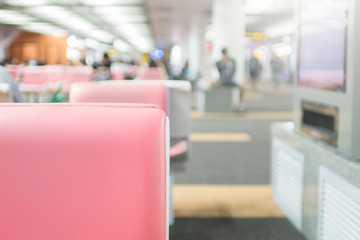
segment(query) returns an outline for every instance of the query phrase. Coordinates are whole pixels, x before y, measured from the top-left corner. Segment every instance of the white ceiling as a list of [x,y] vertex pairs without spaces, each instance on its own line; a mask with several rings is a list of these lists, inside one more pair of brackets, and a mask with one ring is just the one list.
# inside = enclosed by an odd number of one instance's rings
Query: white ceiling
[[251,3],[245,11],[247,17],[247,31],[252,32],[265,32],[272,28],[286,24],[289,24],[289,22],[294,22],[294,10],[295,0],[247,0],[248,3],[252,2],[256,7],[255,2],[263,2],[262,5],[267,4],[266,8],[261,10],[257,12],[256,10],[252,9]]
[[[187,39],[189,26],[193,17],[204,18],[206,23],[211,24],[212,0],[145,0],[149,14],[150,21],[156,45],[160,47],[169,47],[175,44],[184,43]],[[246,30],[250,32],[267,32],[269,29],[281,27],[283,25],[288,25],[294,22],[294,0],[244,0],[244,9],[239,11],[240,15],[242,11],[246,16]]]
[[188,30],[190,23],[193,18],[203,18],[210,22],[211,14],[212,0],[145,0],[149,14],[150,21],[155,39],[155,42],[157,46],[166,48],[172,45],[181,43],[187,40]]
[[[188,36],[188,30],[193,18],[200,18],[207,24],[211,24],[212,0],[0,0],[0,23],[17,25],[21,29],[55,34],[74,33],[79,36],[91,38],[103,42],[111,43],[116,40],[116,45],[128,51],[136,50],[140,52],[145,52],[156,46],[166,48],[176,44],[186,43]],[[264,32],[272,28],[293,22],[294,0],[244,0],[245,5],[243,11],[247,16],[247,31],[253,31]]]

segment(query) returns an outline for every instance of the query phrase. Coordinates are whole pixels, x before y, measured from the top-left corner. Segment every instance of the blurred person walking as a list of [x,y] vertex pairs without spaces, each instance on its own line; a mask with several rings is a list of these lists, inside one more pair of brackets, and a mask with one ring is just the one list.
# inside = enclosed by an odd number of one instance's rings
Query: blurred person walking
[[252,89],[255,90],[256,90],[257,86],[257,83],[259,79],[259,77],[261,70],[261,64],[260,64],[258,59],[255,57],[254,53],[253,53],[249,60],[249,68],[250,80],[252,85]]

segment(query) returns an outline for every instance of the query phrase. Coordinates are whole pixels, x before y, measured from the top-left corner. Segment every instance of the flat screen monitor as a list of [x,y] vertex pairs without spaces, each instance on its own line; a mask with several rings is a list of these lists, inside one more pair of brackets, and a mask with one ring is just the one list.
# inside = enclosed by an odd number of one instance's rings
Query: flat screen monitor
[[298,86],[305,87],[318,88],[328,90],[346,92],[346,42],[347,20],[347,1],[343,0],[303,0],[301,5],[300,24],[299,49],[298,82]]

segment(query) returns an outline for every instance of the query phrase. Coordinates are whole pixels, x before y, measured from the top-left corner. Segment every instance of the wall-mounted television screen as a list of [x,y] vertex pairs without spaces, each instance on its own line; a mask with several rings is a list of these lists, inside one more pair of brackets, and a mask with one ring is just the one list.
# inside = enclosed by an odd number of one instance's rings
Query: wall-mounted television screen
[[301,5],[300,16],[299,56],[298,75],[298,82],[299,86],[306,87],[319,88],[329,90],[346,92],[346,42],[347,20],[347,0],[303,0]]

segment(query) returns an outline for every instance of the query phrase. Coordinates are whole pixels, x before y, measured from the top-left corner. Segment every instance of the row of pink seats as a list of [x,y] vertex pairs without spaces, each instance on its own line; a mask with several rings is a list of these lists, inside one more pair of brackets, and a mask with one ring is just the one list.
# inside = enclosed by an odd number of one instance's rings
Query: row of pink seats
[[13,78],[17,83],[18,81],[18,80],[20,77],[22,72],[22,68],[25,66],[21,65],[6,65],[5,67],[8,72]]
[[[46,82],[57,83],[61,82],[70,84],[74,82],[78,82],[91,81],[92,67],[88,66],[69,66],[57,65],[35,66],[10,65],[6,65],[6,68],[12,76],[16,82],[20,81],[22,76],[22,82],[28,84],[45,84]],[[142,68],[135,66],[131,66],[126,70],[128,74],[134,76],[140,80],[161,80],[165,79],[166,74],[162,68]],[[124,70],[122,66],[115,65],[111,67],[111,74],[112,80],[124,80]]]
[[123,68],[125,67],[121,65],[112,65],[110,71],[111,69],[111,76],[112,80],[123,80],[125,79],[124,72],[127,70]]
[[92,67],[88,66],[70,66],[56,65],[34,66],[8,65],[6,67],[7,69],[16,81],[19,81],[21,75],[22,77],[22,82],[26,84],[44,84],[49,82],[52,83],[66,83],[70,84],[74,82],[84,82],[91,81]]
[[138,70],[137,79],[142,80],[164,80],[166,75],[163,69],[161,68],[141,68]]
[[134,77],[139,80],[164,80],[166,75],[163,69],[161,68],[149,68],[139,67],[135,66],[125,67],[121,65],[113,65],[111,68],[111,75],[112,79],[110,80],[124,80],[124,73]]
[[78,240],[82,239],[97,240],[111,239],[142,240],[168,240],[168,198],[167,191],[169,176],[166,148],[167,128],[166,113],[152,105],[138,104],[84,103],[86,104],[0,104],[1,133],[0,138],[0,239],[25,240]]

